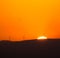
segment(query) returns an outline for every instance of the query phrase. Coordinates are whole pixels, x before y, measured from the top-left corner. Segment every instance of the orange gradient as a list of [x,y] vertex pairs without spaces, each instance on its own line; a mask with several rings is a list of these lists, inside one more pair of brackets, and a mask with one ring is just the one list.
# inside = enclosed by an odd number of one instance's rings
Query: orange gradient
[[42,35],[45,36],[47,36],[49,38],[60,38],[60,0],[4,0],[0,1],[0,40],[16,40],[14,41],[19,40],[25,40],[34,39]]

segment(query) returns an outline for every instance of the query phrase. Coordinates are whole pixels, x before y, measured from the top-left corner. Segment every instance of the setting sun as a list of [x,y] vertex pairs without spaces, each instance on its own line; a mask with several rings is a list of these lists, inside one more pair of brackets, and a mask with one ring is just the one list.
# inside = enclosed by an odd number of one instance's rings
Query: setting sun
[[41,36],[36,39],[41,40],[47,39],[47,37],[45,36]]

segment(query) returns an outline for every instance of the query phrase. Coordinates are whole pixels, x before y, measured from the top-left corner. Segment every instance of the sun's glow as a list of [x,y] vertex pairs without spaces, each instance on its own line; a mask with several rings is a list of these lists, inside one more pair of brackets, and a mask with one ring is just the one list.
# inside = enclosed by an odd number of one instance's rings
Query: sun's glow
[[47,39],[47,37],[45,36],[41,36],[36,39],[41,40]]

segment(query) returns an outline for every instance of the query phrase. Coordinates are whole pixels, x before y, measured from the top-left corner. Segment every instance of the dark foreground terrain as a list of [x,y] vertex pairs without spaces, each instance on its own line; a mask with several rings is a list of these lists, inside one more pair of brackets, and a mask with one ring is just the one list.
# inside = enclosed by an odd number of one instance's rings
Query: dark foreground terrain
[[23,58],[27,57],[30,58],[28,57],[32,58],[32,56],[37,57],[37,58],[40,57],[44,58],[42,57],[46,58],[45,57],[49,58],[53,58],[54,57],[58,58],[59,55],[60,57],[60,40],[59,39],[55,40],[54,40],[48,39],[50,40],[31,40],[18,42],[2,41],[0,41],[0,56],[5,57],[9,57],[7,58],[11,57],[18,58],[18,57],[21,58],[25,57]]

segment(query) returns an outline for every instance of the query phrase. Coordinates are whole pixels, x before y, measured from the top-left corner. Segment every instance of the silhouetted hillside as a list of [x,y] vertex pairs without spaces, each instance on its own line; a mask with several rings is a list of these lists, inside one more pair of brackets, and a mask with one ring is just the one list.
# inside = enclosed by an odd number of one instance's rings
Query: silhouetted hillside
[[18,42],[4,41],[0,41],[0,55],[3,56],[1,55],[5,56],[9,56],[7,57],[12,56],[17,57],[17,56],[21,57],[22,55],[22,57],[27,56],[34,56],[45,57],[49,57],[47,58],[54,56],[55,57],[60,56],[60,40],[58,39],[59,40],[54,40],[48,39],[50,40],[30,40]]

